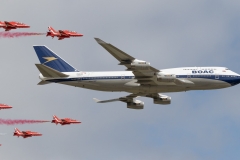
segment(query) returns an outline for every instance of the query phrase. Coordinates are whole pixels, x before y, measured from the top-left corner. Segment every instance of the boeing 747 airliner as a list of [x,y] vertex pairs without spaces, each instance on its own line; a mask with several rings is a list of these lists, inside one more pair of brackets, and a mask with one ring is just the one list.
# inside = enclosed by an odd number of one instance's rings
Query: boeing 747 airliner
[[120,50],[114,46],[99,39],[95,38],[97,42],[119,61],[119,65],[123,65],[127,67],[126,71],[93,72],[78,71],[78,70],[65,61],[59,56],[45,46],[34,46],[35,51],[39,59],[41,64],[36,64],[36,66],[41,73],[39,77],[42,81],[38,83],[41,85],[52,83],[56,83],[89,89],[103,91],[109,91],[114,92],[123,91],[131,93],[125,97],[102,101],[95,98],[93,99],[98,103],[103,103],[117,101],[121,101],[127,103],[127,108],[136,109],[143,109],[145,103],[134,98],[141,96],[148,97],[153,99],[154,104],[171,104],[171,97],[159,93],[170,92],[176,92],[194,90],[203,90],[218,89],[233,86],[240,83],[240,75],[224,67],[186,67],[167,69],[157,69],[151,66],[149,62],[137,59]]

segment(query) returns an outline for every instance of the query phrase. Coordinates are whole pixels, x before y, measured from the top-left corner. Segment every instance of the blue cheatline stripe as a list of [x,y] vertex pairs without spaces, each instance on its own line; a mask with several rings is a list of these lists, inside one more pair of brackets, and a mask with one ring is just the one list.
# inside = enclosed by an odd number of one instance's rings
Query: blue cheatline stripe
[[[216,76],[214,75],[191,75],[191,78],[188,76],[190,75],[176,75],[177,78],[187,78],[192,79],[197,78],[208,79],[217,80],[223,81],[228,83],[232,85],[235,85],[240,83],[240,76],[228,75],[219,75],[218,79],[216,79]],[[46,81],[58,83],[61,82],[79,81],[99,80],[109,80],[126,79],[134,79],[134,76],[101,76],[97,77],[79,77],[73,78],[55,79],[48,80]]]

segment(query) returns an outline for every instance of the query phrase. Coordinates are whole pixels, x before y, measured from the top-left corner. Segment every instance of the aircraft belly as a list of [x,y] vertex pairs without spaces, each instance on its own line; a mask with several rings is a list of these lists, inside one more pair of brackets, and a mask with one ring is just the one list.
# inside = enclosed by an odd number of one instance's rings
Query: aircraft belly
[[126,80],[98,80],[100,81],[95,81],[96,84],[109,87],[116,86],[121,86],[130,81]]
[[175,86],[170,85],[164,86],[165,85],[153,86],[148,85],[150,86],[145,85],[147,86],[130,87],[132,88],[127,87],[129,88],[126,88],[125,86],[125,90],[126,92],[137,93],[156,93],[171,92],[179,92],[187,90],[183,87],[180,87],[175,85]]
[[200,90],[217,89],[229,87],[232,86],[228,83],[220,80],[212,79],[194,78],[190,78],[192,79],[187,79],[193,82],[195,84],[192,86],[188,86],[168,85],[146,85],[130,87],[130,86],[123,85],[130,81],[128,80],[110,80],[96,81],[92,80],[88,81],[73,81],[59,82],[62,84],[78,87],[84,88],[101,91],[107,91],[116,92],[123,91],[133,93],[157,93],[174,92],[178,92],[192,90]]
[[123,85],[117,85],[109,84],[105,83],[107,84],[102,84],[102,85],[98,83],[95,81],[83,81],[85,82],[79,81],[72,81],[70,82],[61,82],[61,84],[63,84],[77,87],[89,89],[101,91],[123,91],[122,86]]

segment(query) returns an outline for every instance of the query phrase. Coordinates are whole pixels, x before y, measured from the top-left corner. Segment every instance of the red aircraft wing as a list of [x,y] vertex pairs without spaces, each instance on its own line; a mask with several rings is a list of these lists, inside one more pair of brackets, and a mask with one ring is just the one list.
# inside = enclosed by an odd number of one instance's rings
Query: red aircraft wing
[[16,28],[16,24],[15,26],[14,22],[12,22],[4,21],[6,26],[7,27]]
[[8,105],[4,104],[0,104],[0,110],[3,109],[11,109],[12,107]]
[[59,37],[58,40],[62,40],[63,39],[67,37]]
[[65,30],[59,30],[59,33],[62,35],[60,36],[69,37],[69,35],[67,31]]

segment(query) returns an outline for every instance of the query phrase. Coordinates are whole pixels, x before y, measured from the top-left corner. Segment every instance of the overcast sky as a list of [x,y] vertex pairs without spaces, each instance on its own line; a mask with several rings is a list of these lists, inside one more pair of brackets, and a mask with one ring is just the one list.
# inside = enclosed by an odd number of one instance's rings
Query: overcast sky
[[[166,94],[172,97],[172,104],[165,106],[153,104],[152,99],[146,98],[140,98],[145,104],[145,110],[132,110],[126,108],[126,104],[121,102],[101,104],[96,104],[91,98],[108,99],[129,94],[124,92],[101,92],[57,84],[52,84],[41,86],[37,86],[39,72],[34,64],[39,62],[32,45],[45,45],[58,54],[68,62],[81,71],[118,71],[125,70],[124,66],[117,65],[118,61],[114,58],[93,39],[97,37],[114,45],[134,57],[151,62],[152,66],[160,69],[190,66],[220,66],[227,67],[240,74],[240,2],[236,0],[225,1],[221,0],[153,0],[143,1],[131,0],[125,1],[91,0],[72,1],[60,0],[23,1],[11,0],[1,0],[0,7],[0,21],[19,21],[28,24],[32,28],[14,30],[24,32],[46,32],[49,25],[57,29],[65,29],[74,30],[85,35],[83,37],[67,39],[61,41],[43,36],[26,37],[9,39],[0,38],[1,64],[0,62],[1,84],[0,101],[14,107],[10,110],[0,110],[0,118],[9,119],[30,119],[51,120],[54,113],[61,118],[69,117],[82,121],[81,125],[59,126],[50,123],[40,124],[8,126],[0,125],[0,132],[8,134],[0,137],[0,159],[7,160],[23,159],[28,160],[64,160],[68,159],[73,160],[85,159],[90,160],[98,159],[102,160],[111,159],[118,160],[135,159],[139,160],[180,159],[200,160],[205,159],[240,159],[240,120],[239,85],[225,89],[208,91],[192,91]],[[24,139],[12,136],[15,126],[22,130],[29,130],[41,132],[44,136]]]

